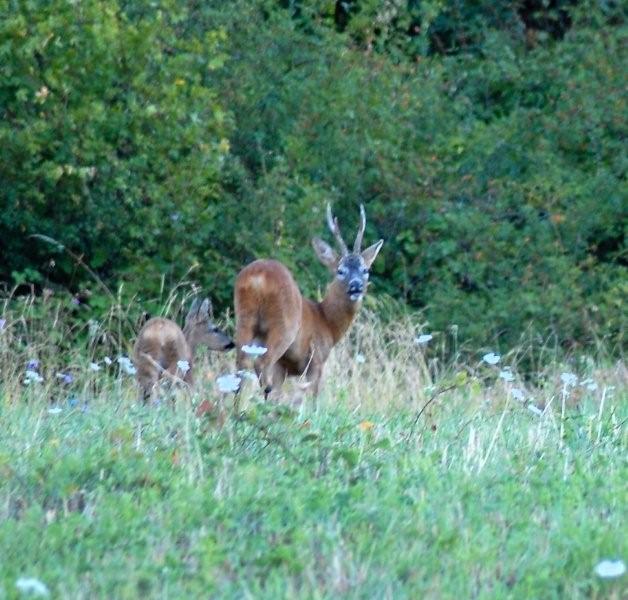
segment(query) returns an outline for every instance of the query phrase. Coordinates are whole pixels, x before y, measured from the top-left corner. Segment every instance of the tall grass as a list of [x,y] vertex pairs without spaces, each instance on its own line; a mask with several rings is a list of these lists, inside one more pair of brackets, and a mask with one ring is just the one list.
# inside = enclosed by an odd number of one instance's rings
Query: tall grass
[[[547,340],[531,339],[502,354],[498,365],[488,365],[482,359],[483,354],[496,348],[460,349],[455,330],[435,333],[429,342],[421,344],[416,340],[426,329],[419,317],[408,315],[384,322],[371,310],[363,310],[348,335],[335,349],[326,366],[322,405],[330,398],[344,397],[348,406],[384,411],[394,408],[415,408],[439,390],[453,385],[456,391],[453,395],[476,395],[481,389],[484,400],[506,398],[514,388],[522,391],[527,399],[542,408],[563,395],[571,405],[588,399],[594,401],[625,388],[628,372],[623,358],[610,358],[600,350],[599,356],[583,355],[565,356]],[[133,384],[132,378],[120,381],[116,358],[130,355],[135,334],[145,317],[139,305],[113,304],[106,316],[100,320],[81,318],[82,307],[65,298],[25,296],[6,300],[0,307],[5,323],[0,333],[0,358],[5,394],[21,396],[25,391],[23,384],[25,367],[30,360],[36,359],[46,383],[38,387],[53,396],[61,385],[55,376],[59,373],[72,373],[78,385],[115,385],[117,390],[127,391]],[[211,383],[217,374],[233,371],[233,354],[204,354],[198,368],[201,382],[196,396],[213,392]],[[181,321],[191,295],[175,290],[165,297],[160,315]],[[283,400],[289,403],[303,400],[299,390],[306,387],[298,381],[287,384]],[[566,395],[560,375],[565,372],[574,373],[578,379],[595,385],[570,386]],[[506,382],[499,375],[508,369],[514,378]],[[228,328],[234,327],[230,315],[220,321]],[[96,362],[102,368],[92,371],[89,364]],[[112,360],[112,365],[104,365],[105,356]]]
[[[605,580],[595,576],[594,565],[606,558],[626,560],[626,463],[627,371],[623,361],[599,357],[563,357],[548,345],[504,350],[498,363],[490,366],[482,357],[493,348],[460,349],[454,331],[435,333],[425,345],[416,342],[426,325],[413,316],[385,323],[366,309],[327,362],[321,397],[308,400],[298,380],[287,384],[280,403],[264,403],[253,384],[235,409],[233,396],[218,393],[215,377],[234,370],[232,354],[205,353],[197,365],[197,389],[163,393],[159,406],[138,405],[134,381],[115,360],[129,351],[139,306],[113,307],[106,320],[79,325],[74,313],[82,308],[67,301],[22,298],[6,303],[0,316],[6,320],[0,332],[0,596],[15,596],[18,577],[36,577],[57,597],[367,597],[413,598],[478,597],[622,597],[626,579]],[[175,295],[165,304],[165,313],[178,317],[185,300]],[[42,381],[25,384],[27,362],[34,360]]]

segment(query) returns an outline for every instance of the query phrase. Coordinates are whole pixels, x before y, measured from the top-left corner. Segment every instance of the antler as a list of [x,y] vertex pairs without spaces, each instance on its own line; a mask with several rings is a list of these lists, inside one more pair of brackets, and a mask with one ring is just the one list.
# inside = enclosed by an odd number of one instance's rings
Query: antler
[[365,210],[363,204],[360,204],[360,223],[357,235],[354,243],[353,252],[356,254],[360,252],[364,233],[365,232],[366,222]]
[[341,235],[338,224],[337,218],[332,216],[331,207],[329,203],[327,205],[327,220],[328,226],[330,230],[334,236],[344,256],[349,254],[348,248]]

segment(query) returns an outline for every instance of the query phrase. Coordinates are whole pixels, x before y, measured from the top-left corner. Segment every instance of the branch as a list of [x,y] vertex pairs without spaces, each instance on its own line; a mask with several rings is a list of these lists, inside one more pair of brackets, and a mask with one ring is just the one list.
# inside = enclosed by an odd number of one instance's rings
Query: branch
[[458,384],[453,384],[449,386],[435,391],[426,402],[418,412],[406,436],[406,441],[410,438],[421,416],[430,404],[431,404],[441,395],[456,388]]

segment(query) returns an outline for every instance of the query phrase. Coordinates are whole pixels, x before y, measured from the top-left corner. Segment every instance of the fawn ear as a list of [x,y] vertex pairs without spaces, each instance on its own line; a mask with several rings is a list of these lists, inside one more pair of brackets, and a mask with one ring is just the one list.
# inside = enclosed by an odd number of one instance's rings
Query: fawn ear
[[338,261],[338,257],[335,251],[325,242],[318,238],[313,238],[312,245],[318,258],[322,264],[328,267],[331,271],[335,271]]
[[200,318],[210,319],[213,315],[213,308],[211,302],[209,298],[205,298],[200,306],[198,313]]
[[381,239],[379,241],[362,251],[361,255],[365,263],[367,268],[370,268],[372,264],[377,256],[385,240]]
[[195,298],[192,303],[188,312],[185,319],[186,322],[191,320],[195,318],[198,312],[201,305],[200,301],[196,298]]

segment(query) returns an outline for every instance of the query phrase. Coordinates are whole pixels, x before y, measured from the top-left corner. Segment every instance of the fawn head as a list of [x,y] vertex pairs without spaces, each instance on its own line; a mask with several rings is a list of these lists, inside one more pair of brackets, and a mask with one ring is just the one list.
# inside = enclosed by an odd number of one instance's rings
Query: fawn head
[[184,331],[185,336],[191,346],[205,345],[211,350],[228,350],[234,347],[232,339],[222,330],[213,323],[213,312],[211,304],[207,297],[202,302],[197,299],[194,300],[185,320]]
[[337,218],[333,217],[329,203],[327,209],[327,224],[337,243],[340,251],[340,255],[325,242],[315,237],[312,242],[314,249],[320,261],[334,274],[336,279],[343,287],[350,301],[357,302],[363,298],[367,288],[370,267],[378,254],[383,244],[383,239],[361,251],[362,240],[366,225],[366,219],[364,207],[360,204],[360,223],[352,251],[349,250],[340,233]]

